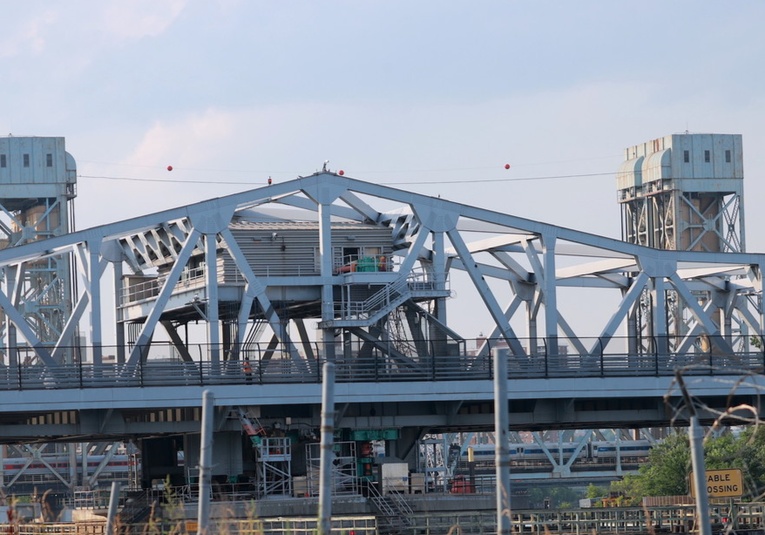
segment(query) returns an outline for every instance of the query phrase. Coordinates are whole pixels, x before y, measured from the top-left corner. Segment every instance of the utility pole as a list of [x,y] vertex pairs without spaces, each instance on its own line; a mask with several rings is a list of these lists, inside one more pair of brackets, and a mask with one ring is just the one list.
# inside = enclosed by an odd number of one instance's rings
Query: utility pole
[[494,399],[495,421],[495,451],[497,530],[497,535],[510,535],[512,528],[510,488],[509,420],[508,393],[507,385],[508,377],[508,350],[502,349],[495,349],[493,354],[494,364]]
[[197,529],[199,535],[208,535],[209,529],[212,484],[212,459],[213,437],[214,397],[213,393],[209,390],[203,391],[202,410],[200,458],[199,467],[199,501],[198,506]]
[[332,499],[332,470],[334,455],[333,449],[334,421],[334,399],[335,367],[332,362],[324,362],[323,370],[320,451],[320,477],[319,502],[318,535],[330,535],[331,531]]
[[117,481],[113,481],[111,485],[111,490],[108,508],[107,520],[104,532],[105,535],[114,535],[114,527],[119,505],[120,483]]
[[680,370],[676,370],[675,374],[678,385],[681,390],[690,418],[689,434],[693,475],[693,483],[696,500],[697,518],[700,535],[712,535],[711,524],[709,514],[709,501],[707,492],[705,462],[703,447],[704,434],[697,417],[696,411],[686,387]]

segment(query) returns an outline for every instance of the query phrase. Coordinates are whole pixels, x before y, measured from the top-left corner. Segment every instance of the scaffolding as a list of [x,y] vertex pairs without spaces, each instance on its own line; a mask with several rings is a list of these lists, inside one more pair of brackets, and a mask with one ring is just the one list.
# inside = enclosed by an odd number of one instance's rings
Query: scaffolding
[[273,437],[263,438],[257,437],[255,441],[257,456],[257,467],[259,479],[259,489],[262,496],[280,495],[285,496],[292,496],[291,467],[291,439],[287,437]]
[[[350,441],[334,442],[333,449],[334,454],[332,463],[331,490],[333,495],[357,495],[361,493],[361,480],[357,473],[357,467],[356,442]],[[311,443],[306,446],[307,467],[308,467],[306,480],[308,495],[318,495],[320,482],[320,443]]]

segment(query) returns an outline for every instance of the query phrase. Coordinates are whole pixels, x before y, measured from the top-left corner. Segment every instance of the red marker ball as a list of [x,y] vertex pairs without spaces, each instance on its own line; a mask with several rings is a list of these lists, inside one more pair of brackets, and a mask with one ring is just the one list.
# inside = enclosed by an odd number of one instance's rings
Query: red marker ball
[[168,165],[167,167],[167,171],[171,171],[173,170],[173,166],[172,165]]
[[344,174],[344,172],[342,169],[338,171],[338,174],[341,176],[345,175]]
[[510,169],[511,165],[510,167],[510,164],[505,164],[504,168],[506,169]]

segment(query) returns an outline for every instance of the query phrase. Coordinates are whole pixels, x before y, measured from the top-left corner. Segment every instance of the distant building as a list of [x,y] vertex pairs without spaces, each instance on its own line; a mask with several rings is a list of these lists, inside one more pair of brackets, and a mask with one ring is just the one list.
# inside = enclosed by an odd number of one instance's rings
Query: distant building
[[625,159],[617,174],[618,201],[622,208],[622,238],[629,242],[661,249],[719,252],[743,252],[745,248],[744,233],[742,136],[738,134],[685,134],[670,135],[630,147],[625,150]]

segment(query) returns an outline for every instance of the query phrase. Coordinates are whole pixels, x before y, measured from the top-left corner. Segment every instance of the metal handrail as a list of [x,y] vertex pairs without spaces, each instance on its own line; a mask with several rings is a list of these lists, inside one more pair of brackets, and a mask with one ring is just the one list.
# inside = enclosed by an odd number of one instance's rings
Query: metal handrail
[[[634,352],[607,350],[614,345],[593,342],[585,347],[596,347],[596,352],[569,352],[561,347],[553,354],[541,340],[519,340],[521,346],[535,348],[525,354],[515,355],[499,340],[490,340],[485,351],[468,351],[468,341],[445,339],[419,344],[397,341],[394,352],[388,353],[384,345],[371,349],[361,344],[349,346],[345,352],[335,357],[337,382],[384,382],[492,380],[493,352],[500,349],[508,360],[508,378],[515,379],[589,377],[605,378],[674,376],[675,369],[683,369],[686,375],[740,375],[763,372],[763,351],[758,347],[725,354],[698,350],[660,353],[654,349],[659,345],[652,341],[642,350]],[[237,352],[211,351],[211,346],[201,345],[187,348],[195,360],[184,360],[175,354],[172,344],[153,343],[145,352],[145,359],[134,363],[115,362],[105,358],[99,365],[92,362],[93,347],[68,348],[67,353],[80,355],[83,360],[49,367],[36,357],[33,347],[16,347],[5,353],[12,365],[0,365],[0,390],[29,390],[222,385],[318,383],[322,381],[321,366],[331,352],[315,341],[311,346],[312,358],[292,359],[284,348],[254,343],[247,349],[247,361],[239,359],[211,361],[211,354],[244,356]],[[101,346],[101,354],[120,354],[116,349]],[[417,354],[418,347],[426,354]]]
[[411,518],[413,511],[411,507],[397,490],[389,488],[388,493],[384,494],[379,490],[376,483],[369,481],[367,487],[371,501],[374,504],[390,527],[411,527],[413,524]]
[[[402,297],[407,297],[417,291],[431,291],[436,289],[437,285],[436,281],[431,279],[426,271],[413,271],[406,276],[401,276],[394,281],[386,285],[363,301],[352,301],[338,304],[338,309],[342,318],[347,319],[354,317],[359,319],[372,317],[375,313],[389,306]],[[448,277],[445,281],[444,290],[448,290]]]

